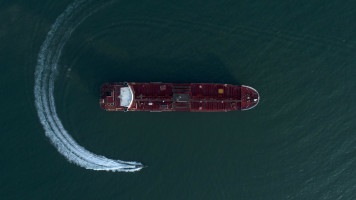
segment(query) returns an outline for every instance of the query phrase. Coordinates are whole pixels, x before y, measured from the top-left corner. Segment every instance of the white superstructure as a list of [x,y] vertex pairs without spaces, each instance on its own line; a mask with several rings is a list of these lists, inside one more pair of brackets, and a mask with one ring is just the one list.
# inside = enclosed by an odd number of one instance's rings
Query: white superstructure
[[130,86],[126,86],[128,87],[121,87],[120,90],[120,97],[119,95],[120,101],[120,106],[121,106],[125,107],[130,108],[131,105],[133,101],[133,94],[132,90]]

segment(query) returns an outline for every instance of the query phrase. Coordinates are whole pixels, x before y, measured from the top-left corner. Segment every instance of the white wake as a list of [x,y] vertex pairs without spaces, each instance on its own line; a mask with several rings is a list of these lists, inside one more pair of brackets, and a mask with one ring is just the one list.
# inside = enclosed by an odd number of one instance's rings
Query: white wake
[[34,87],[35,103],[40,121],[43,126],[46,135],[61,154],[65,156],[69,161],[87,169],[97,170],[118,171],[129,172],[138,171],[143,168],[143,164],[136,162],[129,162],[118,160],[109,159],[103,156],[97,155],[90,152],[76,143],[63,126],[61,121],[58,116],[56,110],[54,97],[53,93],[54,89],[54,83],[57,73],[58,62],[61,56],[62,49],[70,37],[71,34],[84,18],[77,20],[76,19],[79,12],[84,6],[85,0],[78,0],[73,3],[59,16],[51,27],[41,48],[38,56],[37,65],[35,71],[35,85]]

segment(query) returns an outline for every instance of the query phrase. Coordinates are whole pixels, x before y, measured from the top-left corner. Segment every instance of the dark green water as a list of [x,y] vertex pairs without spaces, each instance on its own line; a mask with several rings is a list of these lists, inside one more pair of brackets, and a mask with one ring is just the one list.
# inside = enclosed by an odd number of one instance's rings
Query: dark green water
[[[54,96],[58,115],[68,133],[81,145],[92,152],[109,158],[141,162],[149,167],[135,173],[113,172],[87,170],[69,162],[59,153],[46,136],[35,106],[34,88],[36,67],[40,49],[51,26],[72,1],[22,1],[0,1],[0,90],[1,94],[0,159],[0,199],[272,199],[356,199],[356,193],[356,79],[356,2],[324,1],[192,1],[180,2],[158,1],[122,1],[94,2],[85,4],[71,24],[84,20],[73,33],[64,47],[58,65],[59,72],[55,84]],[[112,81],[161,82],[213,82],[250,85],[258,90],[261,96],[261,103],[251,111],[220,113],[191,113],[185,112],[163,113],[114,113],[101,110],[98,103],[99,88],[102,83]]]

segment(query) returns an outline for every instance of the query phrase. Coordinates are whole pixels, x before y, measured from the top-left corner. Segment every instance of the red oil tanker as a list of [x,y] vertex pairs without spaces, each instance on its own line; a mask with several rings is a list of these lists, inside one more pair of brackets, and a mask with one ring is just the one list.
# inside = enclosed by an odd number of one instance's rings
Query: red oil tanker
[[241,86],[226,84],[202,83],[189,83],[185,84],[177,83],[125,83],[106,83],[101,86],[100,106],[105,110],[110,111],[149,111],[153,112],[174,111],[214,112],[224,112],[236,110],[248,110],[255,107],[258,103],[260,98],[258,92],[252,87],[241,85]]

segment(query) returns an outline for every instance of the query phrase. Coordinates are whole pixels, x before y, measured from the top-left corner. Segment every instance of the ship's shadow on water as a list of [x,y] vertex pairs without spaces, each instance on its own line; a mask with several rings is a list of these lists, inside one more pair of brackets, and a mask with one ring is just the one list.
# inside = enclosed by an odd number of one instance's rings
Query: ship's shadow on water
[[[88,69],[87,73],[93,73],[91,74],[82,74],[89,77],[84,77],[84,81],[88,81],[88,85],[93,85],[93,94],[97,94],[100,85],[106,82],[156,82],[179,83],[224,83],[240,85],[240,84],[229,72],[229,71],[222,61],[217,56],[210,54],[202,58],[196,59],[161,59],[144,57],[125,61],[116,61],[108,60],[104,61],[101,59],[101,66],[93,66],[93,71]],[[95,86],[91,81],[93,80],[95,80]],[[96,76],[91,78],[90,76]]]

